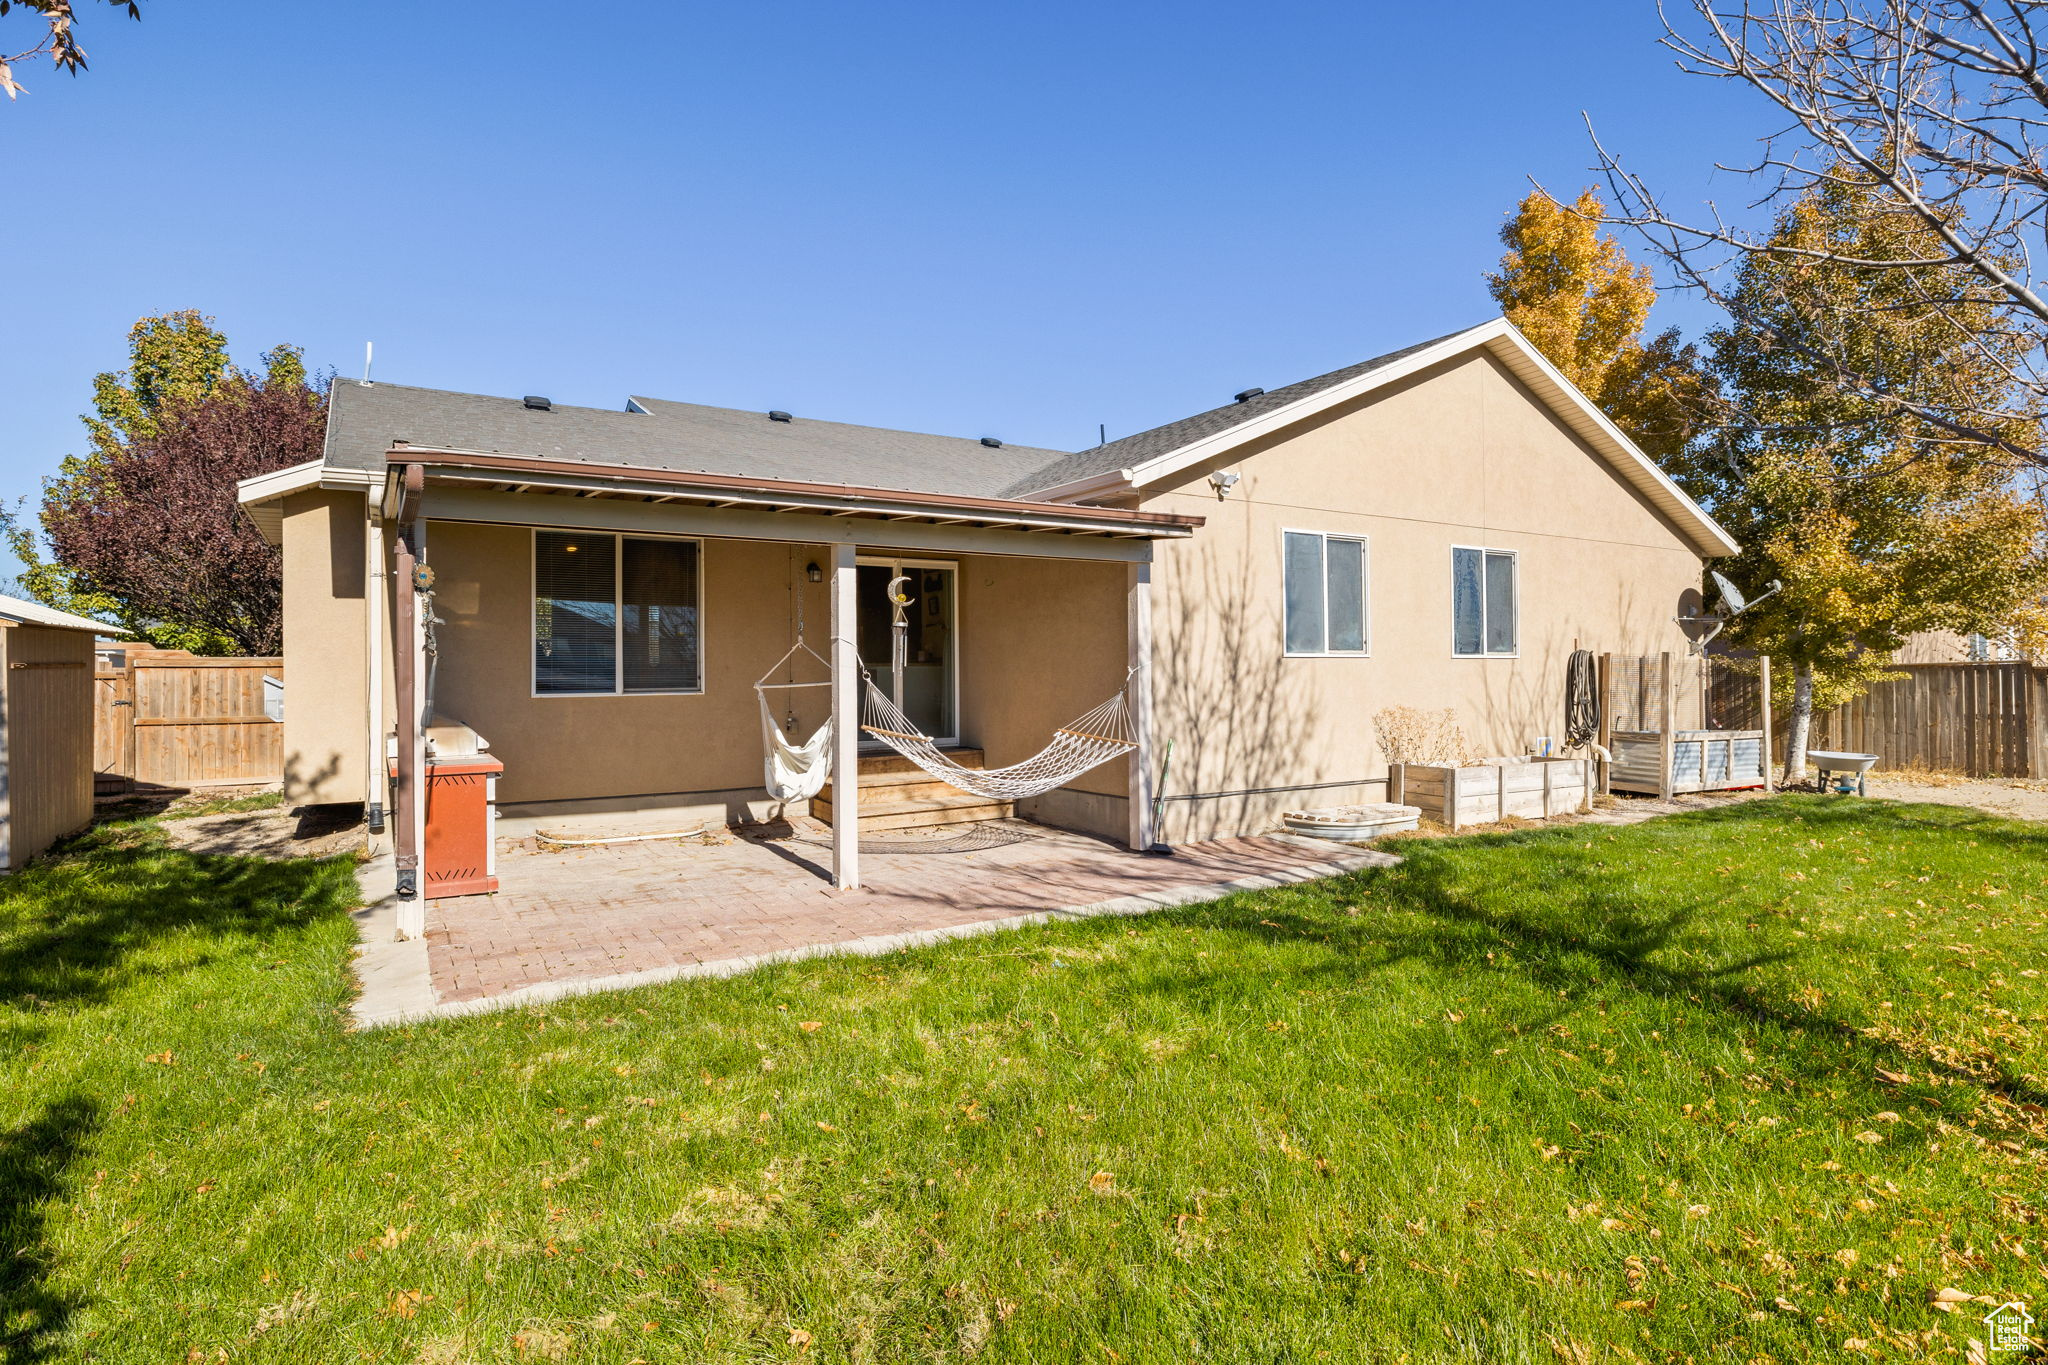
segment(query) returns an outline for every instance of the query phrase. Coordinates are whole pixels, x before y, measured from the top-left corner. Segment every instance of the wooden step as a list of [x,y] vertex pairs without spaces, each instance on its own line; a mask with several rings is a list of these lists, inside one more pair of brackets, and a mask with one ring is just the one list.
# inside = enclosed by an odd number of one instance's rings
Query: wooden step
[[[858,761],[862,785],[899,775],[919,776],[923,772],[905,756],[886,750],[862,755]],[[985,752],[977,748],[943,748],[941,753],[952,762],[964,768],[980,768],[985,766]]]
[[[992,800],[946,787],[944,796],[902,797],[892,792],[879,799],[864,795],[859,807],[859,823],[862,830],[884,830],[926,827],[1009,818],[1013,815],[1013,802]],[[832,823],[832,802],[822,795],[811,802],[812,817],[828,824]]]
[[[959,793],[957,789],[935,778],[900,755],[892,753],[866,754],[860,760],[859,784],[863,791],[887,791],[890,795],[915,799]],[[964,768],[979,769],[986,765],[983,750],[960,748],[942,750],[949,760]],[[829,803],[833,792],[833,785],[828,782],[818,796]]]

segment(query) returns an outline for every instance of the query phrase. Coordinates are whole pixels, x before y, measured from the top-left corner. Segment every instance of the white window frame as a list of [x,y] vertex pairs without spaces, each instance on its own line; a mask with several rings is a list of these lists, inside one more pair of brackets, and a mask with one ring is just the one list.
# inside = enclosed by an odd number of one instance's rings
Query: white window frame
[[[1280,535],[1281,636],[1283,658],[1337,658],[1348,659],[1371,658],[1374,638],[1371,601],[1373,580],[1370,553],[1370,538],[1367,534],[1296,527],[1282,527]],[[1364,648],[1359,650],[1335,650],[1297,651],[1289,646],[1286,597],[1288,563],[1286,548],[1288,535],[1314,536],[1324,542],[1322,589],[1323,593],[1324,641],[1327,647],[1329,635],[1328,597],[1328,541],[1335,540],[1357,543],[1360,547],[1362,582],[1361,605]]]
[[[529,584],[526,602],[530,698],[538,700],[575,700],[627,697],[696,696],[705,694],[708,647],[704,608],[707,567],[706,542],[700,537],[593,528],[536,526],[529,531]],[[614,540],[614,685],[610,691],[541,692],[538,687],[537,611],[538,601],[538,537],[540,533],[606,535]],[[623,547],[627,539],[687,542],[697,546],[696,601],[698,685],[694,688],[625,690],[624,685],[625,644],[623,608],[619,600],[624,588]]]
[[[1450,644],[1452,657],[1460,660],[1516,659],[1520,657],[1520,620],[1523,603],[1519,569],[1519,552],[1501,547],[1453,543],[1450,548],[1452,553],[1451,578]],[[1485,649],[1487,634],[1485,579],[1485,559],[1486,555],[1503,555],[1509,558],[1513,566],[1512,578],[1515,609],[1515,649],[1496,653]],[[1456,551],[1462,549],[1481,553],[1480,600],[1480,627],[1481,651],[1474,653],[1461,652],[1457,645],[1456,596]]]

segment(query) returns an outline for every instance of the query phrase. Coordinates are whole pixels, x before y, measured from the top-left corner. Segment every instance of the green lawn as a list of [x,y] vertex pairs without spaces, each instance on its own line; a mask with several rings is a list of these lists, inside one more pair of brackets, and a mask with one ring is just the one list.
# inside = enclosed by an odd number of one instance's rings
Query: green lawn
[[352,877],[340,864],[266,864],[169,852],[149,824],[111,826],[0,890],[0,1359],[29,1360],[567,1361],[1682,1361],[1958,1358],[1984,1307],[1934,1312],[1933,1290],[2029,1300],[2046,1320],[2048,831],[1950,808],[1789,797],[1622,829],[1579,827],[1403,844],[1405,866],[1148,917],[1031,930],[879,959],[816,962],[400,1031],[343,1032]]

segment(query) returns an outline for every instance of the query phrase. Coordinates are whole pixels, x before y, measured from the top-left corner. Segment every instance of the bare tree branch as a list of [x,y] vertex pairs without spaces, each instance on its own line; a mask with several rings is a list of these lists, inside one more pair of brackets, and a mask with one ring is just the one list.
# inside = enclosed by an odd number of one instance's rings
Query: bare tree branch
[[1666,45],[1686,72],[1734,82],[1762,97],[1785,122],[1759,139],[1760,153],[1750,164],[1719,167],[1760,183],[1752,211],[1831,185],[1871,192],[1885,211],[1909,215],[1939,248],[1895,259],[1771,241],[1764,230],[1730,224],[1711,203],[1697,217],[1668,212],[1648,186],[1595,136],[1595,153],[1615,204],[1609,218],[1637,229],[1680,284],[1726,309],[1737,303],[1719,278],[1729,264],[1758,256],[1915,276],[1915,305],[1982,348],[1984,358],[2012,380],[2007,402],[1991,409],[1947,402],[1879,383],[1849,357],[1782,332],[1772,339],[1799,352],[1847,395],[1914,419],[1945,438],[1982,445],[1991,455],[2048,469],[2038,418],[2048,407],[2048,290],[2034,272],[2035,247],[2048,227],[2048,78],[2038,25],[2048,20],[2045,0],[1688,0],[1661,7]]

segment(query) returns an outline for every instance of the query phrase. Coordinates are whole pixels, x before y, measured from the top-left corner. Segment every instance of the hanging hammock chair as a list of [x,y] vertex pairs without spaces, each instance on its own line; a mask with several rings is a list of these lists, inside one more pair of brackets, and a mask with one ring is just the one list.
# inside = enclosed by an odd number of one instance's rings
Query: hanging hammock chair
[[780,803],[803,801],[816,796],[830,778],[834,727],[830,716],[808,739],[794,746],[787,741],[770,705],[770,693],[811,688],[830,688],[830,681],[774,682],[769,680],[801,651],[829,670],[830,664],[807,645],[800,634],[792,647],[754,684],[760,709],[765,751],[764,786],[770,797]]
[[1125,690],[1055,732],[1053,740],[1036,755],[1011,766],[994,769],[970,769],[951,761],[879,687],[863,666],[864,694],[862,729],[936,779],[989,800],[1013,800],[1039,795],[1065,784],[1101,764],[1133,752],[1138,746]]

